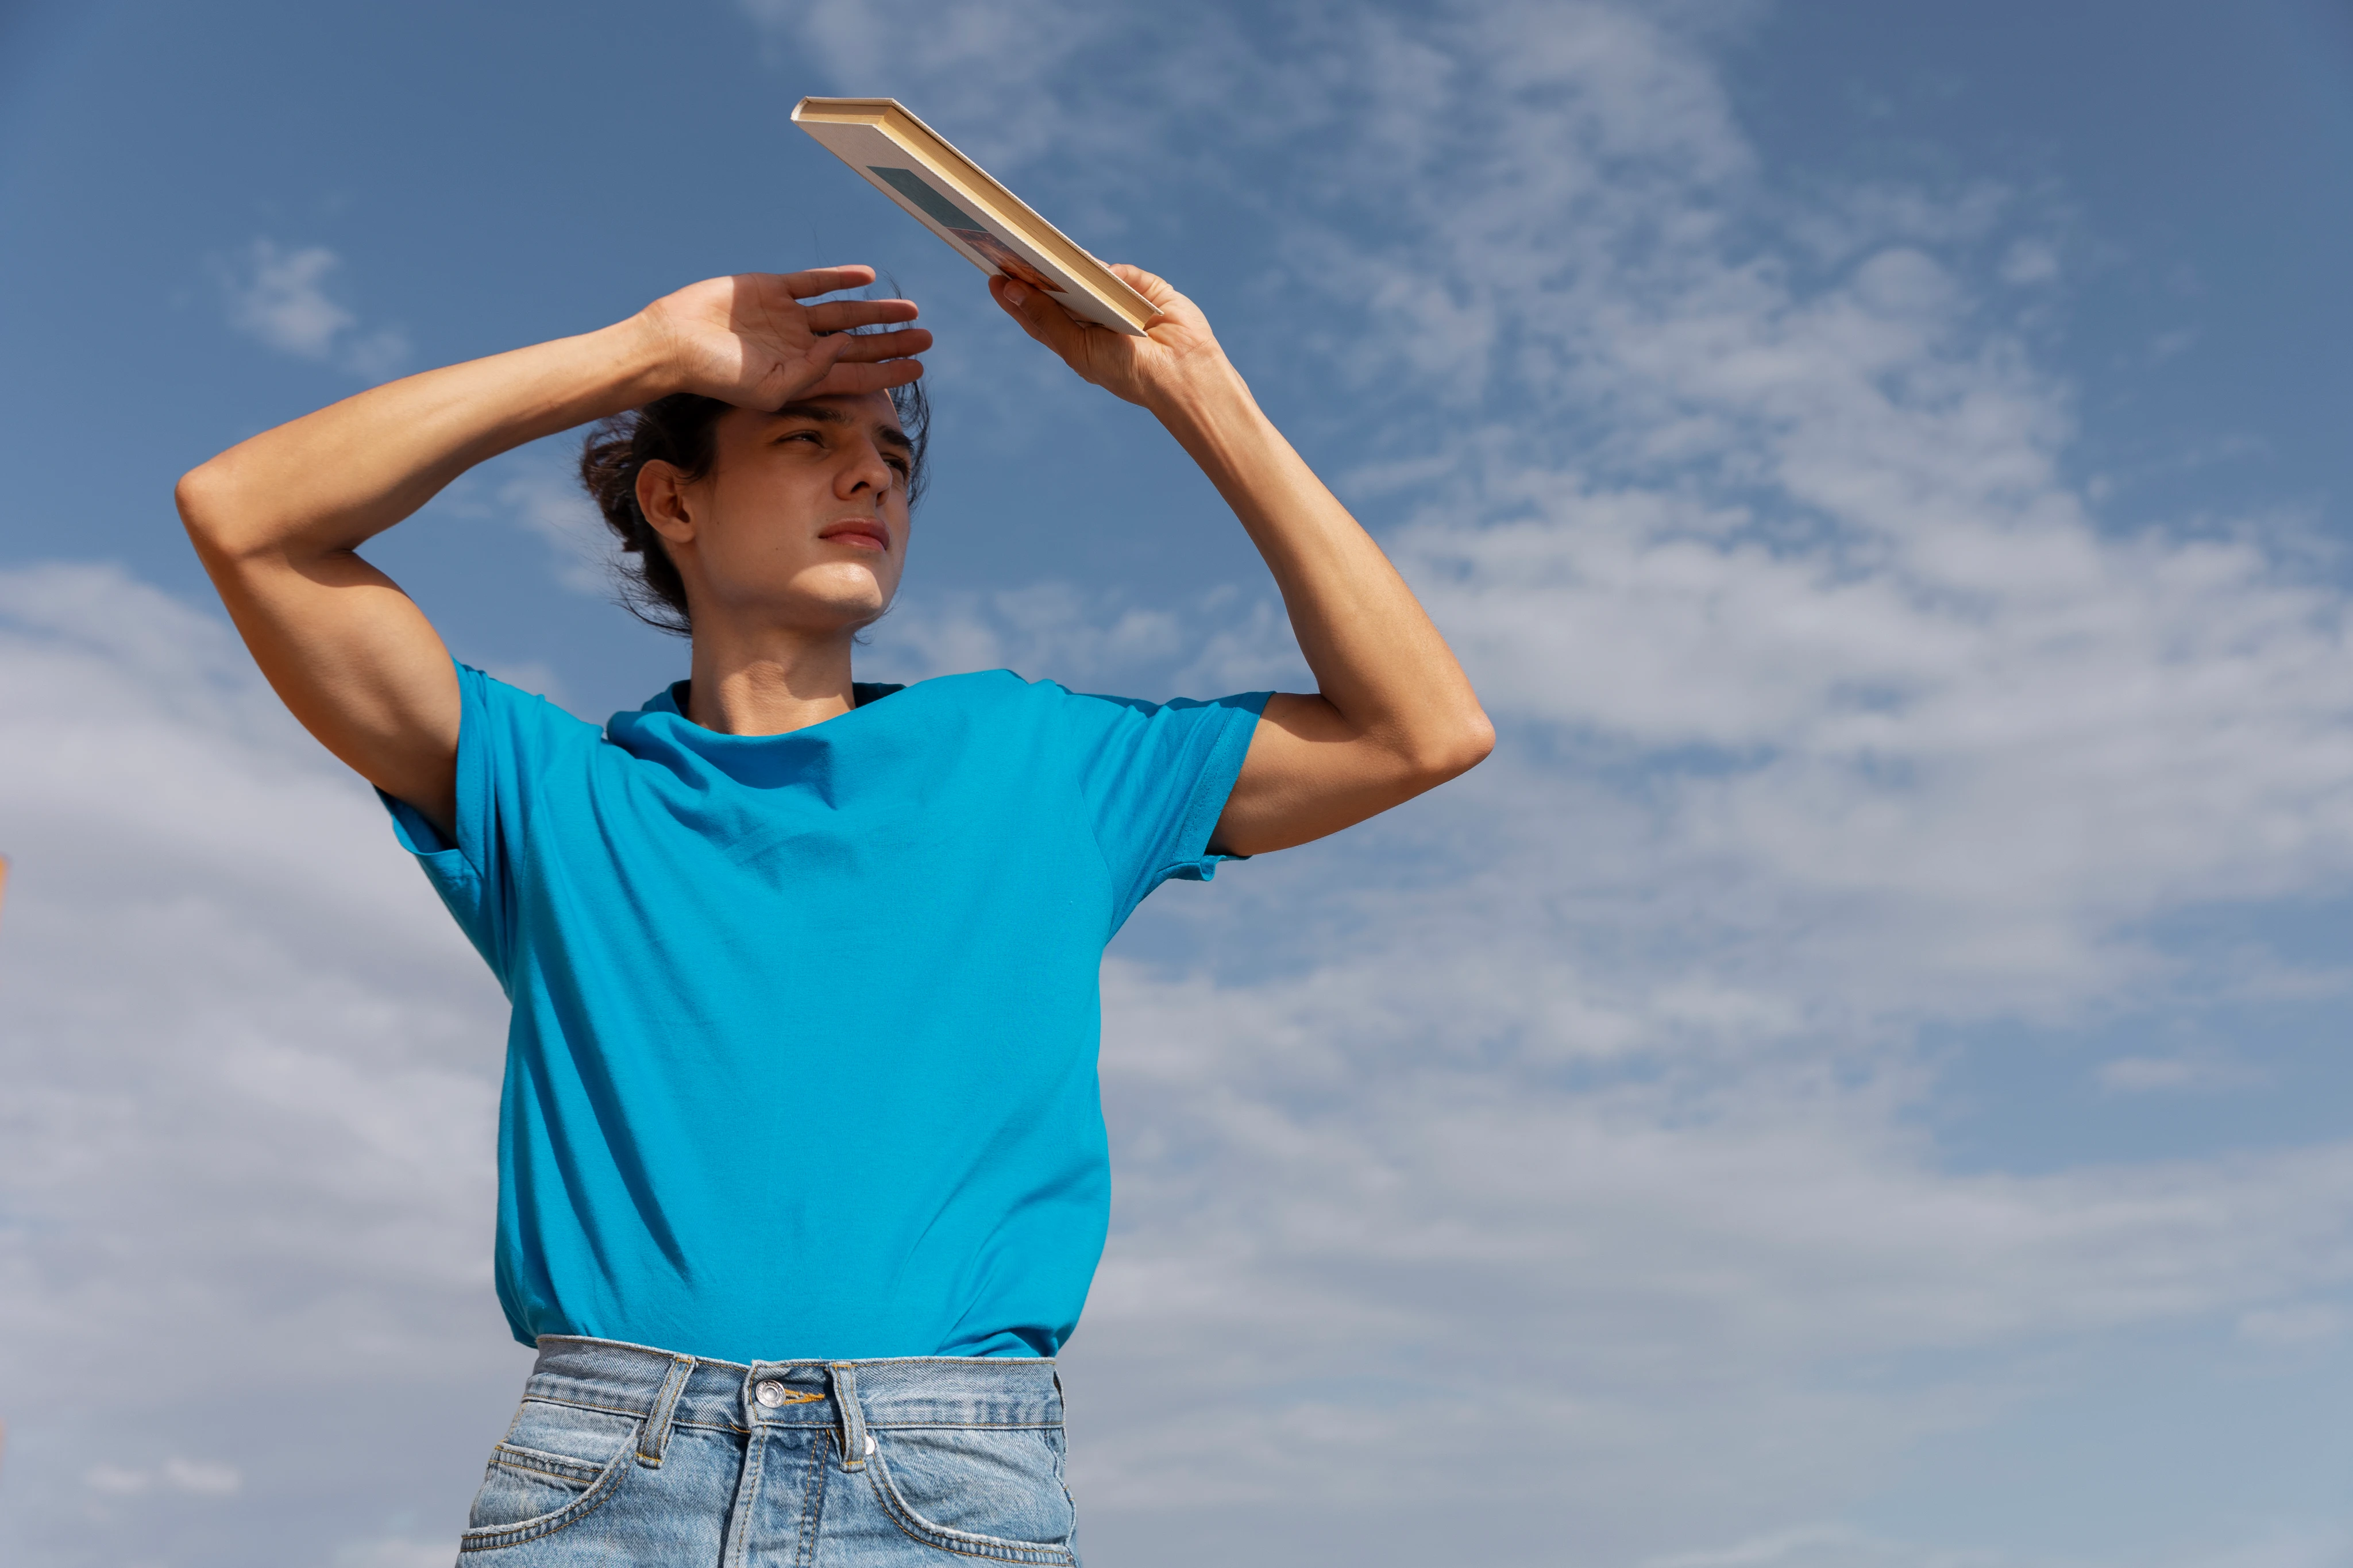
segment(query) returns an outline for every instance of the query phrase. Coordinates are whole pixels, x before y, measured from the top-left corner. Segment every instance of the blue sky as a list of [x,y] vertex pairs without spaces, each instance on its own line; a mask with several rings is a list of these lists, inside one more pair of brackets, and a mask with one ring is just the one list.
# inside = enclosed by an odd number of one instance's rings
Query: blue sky
[[[860,673],[892,679],[992,665],[1156,698],[1303,679],[1263,576],[1213,494],[1145,417],[1079,387],[997,317],[970,270],[786,122],[803,91],[896,94],[1100,254],[1145,263],[1199,299],[1268,408],[1392,550],[1472,669],[1503,731],[1487,767],[1372,826],[1155,897],[1107,964],[1105,1082],[1120,1190],[1113,1240],[1070,1363],[1076,1489],[1093,1561],[1595,1563],[1637,1568],[2330,1566],[2352,1562],[2353,1135],[2343,1018],[2353,999],[2353,458],[2338,427],[2353,400],[2353,17],[2341,4],[1521,5],[1261,8],[747,0],[687,7],[19,6],[0,16],[0,417],[14,502],[0,528],[0,847],[16,858],[0,954],[0,1552],[12,1562],[400,1567],[441,1561],[528,1357],[502,1338],[486,1268],[499,998],[364,796],[258,690],[170,517],[171,480],[221,446],[384,376],[601,324],[713,271],[863,259],[890,271],[934,330],[935,470],[906,592]],[[556,440],[474,474],[375,551],[467,658],[599,716],[674,677],[683,651],[613,609]]]

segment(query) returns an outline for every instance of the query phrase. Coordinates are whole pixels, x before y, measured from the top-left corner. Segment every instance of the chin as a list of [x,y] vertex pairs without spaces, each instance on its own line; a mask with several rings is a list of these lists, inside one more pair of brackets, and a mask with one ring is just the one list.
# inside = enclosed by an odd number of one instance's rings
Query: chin
[[856,630],[881,618],[891,607],[892,596],[870,592],[862,595],[830,595],[820,601],[801,600],[789,614],[788,618],[799,624],[822,623],[848,630]]

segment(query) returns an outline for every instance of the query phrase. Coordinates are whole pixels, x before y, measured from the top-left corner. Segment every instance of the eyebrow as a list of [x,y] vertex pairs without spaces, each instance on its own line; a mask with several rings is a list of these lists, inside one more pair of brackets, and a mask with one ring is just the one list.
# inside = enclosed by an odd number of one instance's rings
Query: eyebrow
[[[771,418],[801,418],[829,425],[850,426],[858,422],[837,406],[822,402],[806,401],[788,403],[773,411]],[[880,443],[890,445],[903,451],[913,451],[913,442],[897,427],[879,425],[873,430],[874,438]]]

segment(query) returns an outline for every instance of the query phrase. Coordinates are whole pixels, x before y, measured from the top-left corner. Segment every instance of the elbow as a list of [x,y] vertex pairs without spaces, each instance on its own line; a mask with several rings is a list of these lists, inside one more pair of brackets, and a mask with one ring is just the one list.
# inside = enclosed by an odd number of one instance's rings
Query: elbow
[[1473,703],[1462,719],[1446,757],[1446,777],[1451,778],[1469,771],[1485,760],[1493,752],[1496,739],[1494,726],[1481,706]]
[[1428,790],[1466,773],[1491,755],[1496,739],[1493,725],[1482,708],[1473,703],[1442,730],[1421,737],[1409,762],[1419,790]]
[[174,494],[176,510],[196,552],[208,565],[232,561],[250,552],[250,542],[240,538],[236,521],[243,510],[229,479],[222,472],[218,458],[187,472],[177,482]]
[[220,492],[223,487],[210,462],[187,472],[177,482],[174,494],[176,510],[193,542],[202,553],[209,543],[216,542],[224,506]]

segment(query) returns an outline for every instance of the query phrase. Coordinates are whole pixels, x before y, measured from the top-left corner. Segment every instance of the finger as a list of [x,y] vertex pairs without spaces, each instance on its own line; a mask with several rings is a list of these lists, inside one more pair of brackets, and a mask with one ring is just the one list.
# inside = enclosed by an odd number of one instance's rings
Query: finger
[[991,278],[989,287],[995,300],[1035,339],[1066,359],[1080,352],[1080,341],[1084,329],[1059,306],[1035,289],[1001,274]]
[[807,318],[811,328],[818,331],[839,331],[854,327],[915,320],[920,309],[911,300],[897,299],[880,300],[835,300],[807,308]]
[[837,333],[849,344],[839,353],[840,362],[870,363],[924,353],[933,345],[933,335],[928,330],[916,328],[880,333]]
[[1112,264],[1110,269],[1145,298],[1155,313],[1146,326],[1150,326],[1165,319],[1190,321],[1199,317],[1198,307],[1162,278],[1130,264]]
[[1116,263],[1110,266],[1110,269],[1157,308],[1165,310],[1170,301],[1182,298],[1178,291],[1164,279],[1130,264]]
[[1110,270],[1148,299],[1156,299],[1164,295],[1175,294],[1176,290],[1163,279],[1132,264],[1124,263],[1113,263],[1108,266]]
[[781,280],[793,298],[805,299],[842,289],[865,287],[872,282],[876,275],[872,268],[860,265],[849,265],[810,269],[781,276]]
[[797,359],[775,363],[754,383],[743,399],[728,399],[741,406],[771,410],[796,397],[805,395],[830,372],[850,340],[846,337],[818,337]]

